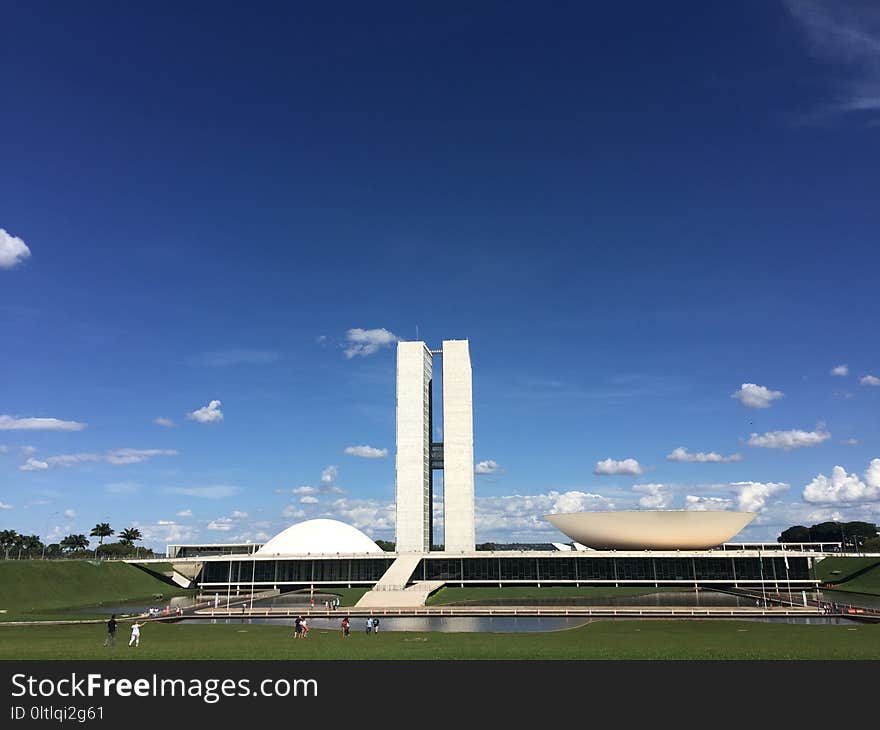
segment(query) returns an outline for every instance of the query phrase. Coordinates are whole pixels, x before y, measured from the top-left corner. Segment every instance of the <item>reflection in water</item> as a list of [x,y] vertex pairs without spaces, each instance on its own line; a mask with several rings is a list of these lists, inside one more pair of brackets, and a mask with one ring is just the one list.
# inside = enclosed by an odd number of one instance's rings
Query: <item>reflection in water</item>
[[489,606],[633,606],[694,607],[744,607],[753,606],[755,599],[732,595],[709,590],[689,590],[678,591],[663,591],[634,595],[593,595],[586,593],[581,596],[554,598],[489,599],[480,601],[446,604],[452,607],[457,606],[472,606],[476,605]]
[[[588,618],[542,617],[389,617],[381,616],[380,621],[380,631],[411,632],[532,632],[552,631],[576,627],[589,622]],[[277,618],[230,619],[190,618],[182,619],[179,623],[201,622],[235,624],[249,623],[294,626],[294,617],[281,619]],[[309,618],[309,626],[314,630],[340,631],[341,618],[345,615],[341,610],[339,619]],[[366,618],[358,617],[352,619],[352,631],[365,631]]]
[[195,604],[195,598],[191,596],[176,596],[163,599],[148,601],[141,599],[132,601],[115,603],[111,605],[103,605],[79,609],[79,613],[100,614],[138,614],[145,613],[151,608],[163,611],[167,605],[172,613],[179,607],[185,609]]

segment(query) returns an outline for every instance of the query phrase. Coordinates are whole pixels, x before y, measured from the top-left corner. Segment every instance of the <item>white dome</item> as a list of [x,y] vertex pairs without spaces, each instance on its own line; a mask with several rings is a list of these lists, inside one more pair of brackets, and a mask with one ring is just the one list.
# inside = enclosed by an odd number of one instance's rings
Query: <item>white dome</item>
[[382,549],[363,532],[352,526],[336,520],[328,519],[313,519],[292,525],[269,540],[256,553],[262,555],[294,555],[328,553],[360,554],[365,553],[384,553]]

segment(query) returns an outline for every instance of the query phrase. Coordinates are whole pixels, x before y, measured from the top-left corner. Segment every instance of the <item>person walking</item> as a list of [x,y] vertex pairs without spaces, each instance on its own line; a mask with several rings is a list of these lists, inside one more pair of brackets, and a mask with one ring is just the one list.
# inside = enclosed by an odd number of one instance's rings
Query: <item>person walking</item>
[[136,648],[140,646],[139,645],[139,641],[141,624],[134,622],[131,627],[131,636],[129,644],[130,648],[133,644]]
[[374,616],[373,621],[373,633],[378,636],[379,630],[379,618]]
[[112,647],[115,646],[115,639],[117,627],[117,622],[115,618],[115,614],[112,614],[110,619],[107,623],[107,636],[105,639],[104,646],[108,646]]
[[295,620],[294,629],[295,627],[294,638],[297,639],[301,637],[302,628],[302,624],[303,618],[299,615]]
[[343,618],[341,624],[343,637],[346,638],[350,636],[350,621],[348,616]]
[[371,635],[372,630],[373,626],[373,619],[371,616],[367,618],[365,626],[365,630],[367,635]]

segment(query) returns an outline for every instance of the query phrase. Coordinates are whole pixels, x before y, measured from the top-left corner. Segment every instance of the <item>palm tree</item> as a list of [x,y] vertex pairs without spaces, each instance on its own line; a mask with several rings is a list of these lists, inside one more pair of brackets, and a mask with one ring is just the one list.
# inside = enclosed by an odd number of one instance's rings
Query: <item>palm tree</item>
[[127,546],[132,547],[136,541],[142,540],[142,534],[139,529],[133,527],[127,528],[119,532],[120,542]]
[[14,530],[2,530],[0,533],[0,547],[4,552],[6,560],[9,556],[9,552],[16,544],[19,537],[18,533]]
[[90,537],[99,537],[99,543],[95,550],[95,557],[103,542],[104,537],[108,537],[114,534],[115,532],[111,527],[109,523],[99,523],[90,531]]
[[88,538],[83,534],[71,534],[61,540],[60,543],[61,547],[69,551],[74,551],[87,548],[89,543]]
[[27,535],[22,537],[22,547],[29,557],[33,557],[35,553],[39,553],[44,547],[43,543],[38,535]]

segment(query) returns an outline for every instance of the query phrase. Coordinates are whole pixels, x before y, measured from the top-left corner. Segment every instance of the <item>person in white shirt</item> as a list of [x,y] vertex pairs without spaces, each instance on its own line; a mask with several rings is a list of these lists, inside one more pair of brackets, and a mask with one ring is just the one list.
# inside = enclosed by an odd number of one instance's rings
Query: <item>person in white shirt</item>
[[131,636],[129,646],[135,645],[135,647],[139,647],[139,641],[140,631],[141,625],[136,622],[131,625]]

